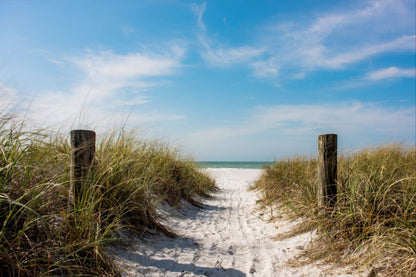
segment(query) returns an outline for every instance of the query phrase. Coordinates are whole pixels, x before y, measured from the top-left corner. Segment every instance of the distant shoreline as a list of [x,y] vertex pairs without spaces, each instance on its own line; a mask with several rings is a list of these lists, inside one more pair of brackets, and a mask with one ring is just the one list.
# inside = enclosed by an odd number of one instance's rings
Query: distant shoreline
[[220,161],[198,161],[194,163],[201,168],[232,168],[253,169],[261,169],[265,167],[273,164],[273,162],[267,161],[258,161],[254,162],[246,161],[226,161],[228,162]]

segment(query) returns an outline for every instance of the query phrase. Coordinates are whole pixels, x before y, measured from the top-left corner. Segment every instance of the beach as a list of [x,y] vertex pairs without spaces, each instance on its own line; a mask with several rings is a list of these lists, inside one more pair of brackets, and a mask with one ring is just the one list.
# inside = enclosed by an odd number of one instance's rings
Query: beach
[[262,170],[257,169],[242,169],[210,168],[205,170],[216,180],[219,190],[213,193],[213,199],[203,199],[204,210],[185,203],[183,209],[165,214],[164,224],[177,234],[177,238],[172,238],[156,236],[148,237],[143,240],[136,240],[130,245],[111,249],[116,261],[123,271],[122,276],[367,276],[368,272],[347,268],[336,268],[332,265],[324,264],[311,264],[300,266],[291,266],[286,263],[301,252],[310,243],[314,236],[314,231],[281,240],[276,239],[279,235],[285,233],[301,222],[300,219],[292,221],[283,216],[280,220],[269,221],[270,215],[279,211],[259,211],[256,202],[259,198],[256,192],[246,190],[258,177]]

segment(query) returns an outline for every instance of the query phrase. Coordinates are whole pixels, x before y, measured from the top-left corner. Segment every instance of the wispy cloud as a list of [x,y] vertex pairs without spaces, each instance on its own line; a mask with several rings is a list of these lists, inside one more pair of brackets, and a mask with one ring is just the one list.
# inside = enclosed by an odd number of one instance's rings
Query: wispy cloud
[[204,33],[206,30],[206,28],[204,23],[202,19],[206,8],[206,4],[205,2],[200,5],[198,5],[195,3],[192,4],[192,8],[193,12],[197,15],[198,21],[198,26]]
[[116,54],[111,51],[101,51],[97,53],[91,52],[91,51],[84,56],[70,59],[73,63],[77,65],[87,73],[90,78],[106,78],[127,80],[132,78],[144,76],[154,76],[172,74],[173,70],[179,67],[181,58],[184,52],[183,48],[176,46],[172,46],[167,53],[157,54],[152,53],[148,54],[138,53],[132,53],[125,55]]
[[248,46],[236,47],[231,47],[227,48],[218,44],[216,44],[211,41],[205,36],[201,35],[200,38],[200,42],[204,49],[201,53],[201,56],[209,63],[216,66],[229,66],[237,64],[244,64],[251,61],[255,58],[261,55],[265,51],[262,49]]
[[276,58],[271,58],[268,60],[260,61],[256,61],[251,64],[251,66],[254,70],[253,74],[255,77],[262,78],[274,78],[278,77],[279,71],[279,66]]
[[416,70],[415,68],[411,69],[404,69],[393,66],[383,69],[382,69],[368,73],[367,78],[367,79],[372,80],[378,80],[392,78],[412,78],[416,77]]
[[[314,18],[310,21],[282,22],[265,26],[264,31],[264,38],[262,42],[265,46],[267,55],[274,58],[285,78],[293,78],[297,76],[305,76],[309,71],[324,70],[341,70],[375,56],[382,54],[415,50],[415,42],[414,27],[411,21],[412,15],[411,3],[404,1],[380,0],[382,1],[372,1],[360,2],[359,6],[351,7],[324,13]],[[257,62],[257,66],[262,64],[266,71],[269,64]]]
[[84,56],[67,59],[85,73],[85,79],[79,89],[82,90],[87,87],[91,94],[97,94],[94,96],[112,94],[122,89],[134,90],[139,91],[155,85],[155,83],[147,81],[146,78],[153,77],[171,75],[181,66],[181,59],[185,50],[184,48],[177,46],[172,46],[166,53],[132,53],[125,55],[116,54],[111,51],[89,52]]
[[361,48],[338,54],[328,57],[320,56],[321,60],[316,60],[316,64],[321,66],[325,68],[336,69],[342,68],[349,64],[360,61],[372,56],[383,53],[397,51],[412,51],[415,47],[414,43],[416,39],[416,36],[406,35],[393,40],[378,44],[374,44],[369,46],[364,46]]
[[269,127],[274,126],[281,126],[281,131],[290,133],[294,131],[298,128],[306,128],[314,132],[326,132],[335,131],[346,132],[350,134],[364,134],[368,132],[381,134],[398,133],[404,134],[409,132],[414,126],[414,109],[410,108],[396,108],[384,107],[376,104],[356,102],[351,104],[340,103],[329,105],[281,105],[269,107],[259,107],[257,113],[253,118],[255,122],[261,123],[265,126]]
[[381,0],[360,2],[354,6],[330,12],[324,12],[311,20],[304,21],[282,22],[266,26],[259,32],[264,34],[263,40],[240,46],[228,46],[209,35],[208,29],[202,18],[207,9],[206,3],[192,5],[192,9],[197,17],[198,28],[199,32],[197,36],[200,47],[200,54],[206,62],[212,65],[219,66],[245,65],[253,70],[252,75],[258,78],[267,79],[275,79],[279,78],[296,79],[305,78],[308,72],[319,70],[340,70],[347,69],[350,65],[358,63],[377,55],[400,51],[415,51],[414,43],[416,38],[410,20],[412,14],[405,0]]
[[199,34],[197,35],[199,43],[201,47],[200,55],[210,64],[216,66],[229,66],[237,64],[243,64],[249,62],[263,54],[266,51],[261,47],[246,46],[234,47],[225,47],[222,43],[215,40],[210,37],[207,33],[207,29],[203,21],[203,16],[207,7],[205,2],[200,5],[193,3],[192,8],[198,19]]
[[267,143],[270,143],[270,137],[280,141],[292,140],[293,151],[298,152],[295,147],[301,147],[301,142],[305,138],[312,142],[318,134],[330,132],[362,138],[368,135],[376,135],[390,137],[399,134],[395,139],[412,141],[414,137],[414,128],[415,112],[414,108],[386,107],[373,103],[366,103],[356,102],[354,103],[338,103],[318,105],[281,105],[256,107],[251,115],[244,121],[238,125],[219,126],[197,131],[187,135],[183,140],[190,145],[197,145],[196,149],[214,149],[218,148],[233,149],[235,141],[248,142],[252,139],[254,144],[258,143],[263,134],[267,134]]
[[66,57],[61,60],[67,66],[72,66],[82,77],[73,83],[67,91],[49,91],[44,89],[28,101],[24,96],[19,94],[16,90],[0,85],[0,95],[8,95],[7,99],[15,99],[19,104],[21,108],[25,107],[28,116],[41,125],[67,128],[69,124],[82,125],[77,127],[93,126],[94,127],[118,124],[128,118],[131,124],[147,122],[176,120],[183,119],[184,115],[172,114],[165,112],[151,111],[139,108],[151,100],[144,92],[153,88],[166,85],[165,78],[176,73],[181,66],[181,62],[185,49],[175,44],[162,52],[141,52],[125,54],[117,54],[112,51],[88,51],[79,57]]

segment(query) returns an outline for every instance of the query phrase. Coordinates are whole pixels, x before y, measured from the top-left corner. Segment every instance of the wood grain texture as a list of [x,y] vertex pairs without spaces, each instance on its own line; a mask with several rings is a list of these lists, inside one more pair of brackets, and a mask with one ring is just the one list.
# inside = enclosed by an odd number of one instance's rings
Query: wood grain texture
[[319,205],[327,207],[333,207],[337,200],[337,189],[336,185],[337,177],[337,134],[325,134],[318,137],[318,152],[319,156],[318,167],[319,182],[318,195]]
[[84,185],[95,156],[95,149],[96,135],[94,131],[86,130],[71,130],[71,155],[70,178],[70,201],[73,205],[75,199],[79,199],[83,190],[83,185]]

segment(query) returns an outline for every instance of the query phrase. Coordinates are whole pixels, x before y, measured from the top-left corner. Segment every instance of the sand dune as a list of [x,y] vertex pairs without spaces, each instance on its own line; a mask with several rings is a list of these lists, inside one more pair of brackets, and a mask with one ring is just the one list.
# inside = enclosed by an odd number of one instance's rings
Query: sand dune
[[280,241],[275,240],[276,235],[290,230],[297,222],[290,222],[286,220],[270,222],[266,221],[267,215],[256,211],[257,193],[246,191],[250,184],[258,177],[260,170],[250,169],[206,169],[215,178],[220,189],[215,195],[214,199],[204,200],[205,209],[201,209],[188,205],[183,210],[166,219],[168,225],[178,234],[178,238],[152,238],[145,241],[137,242],[126,249],[115,249],[116,259],[123,269],[125,276],[367,276],[364,272],[360,274],[346,269],[334,269],[329,265],[310,265],[299,267],[289,267],[286,262],[300,252],[311,240],[313,236],[311,232]]

